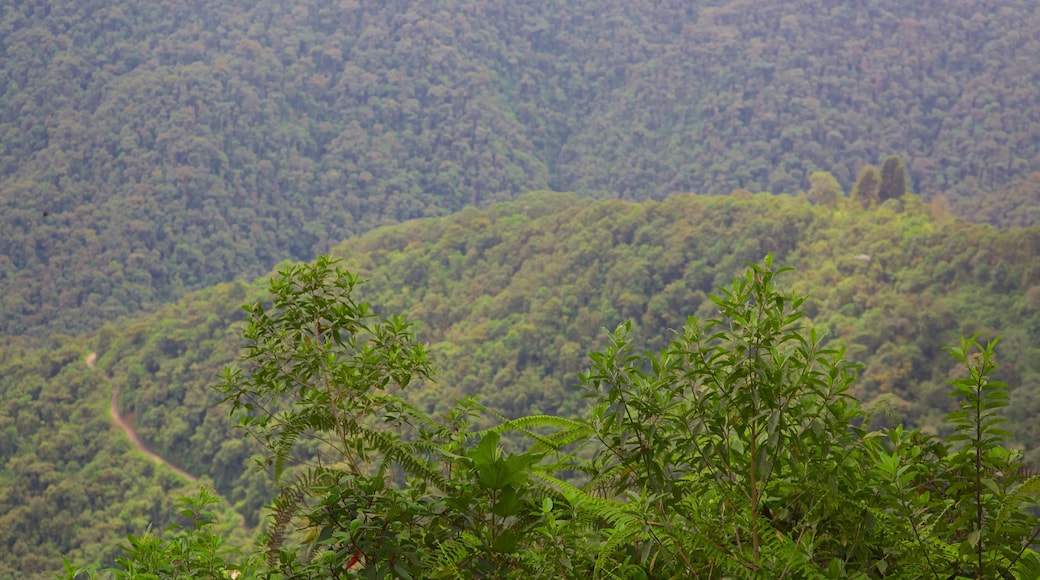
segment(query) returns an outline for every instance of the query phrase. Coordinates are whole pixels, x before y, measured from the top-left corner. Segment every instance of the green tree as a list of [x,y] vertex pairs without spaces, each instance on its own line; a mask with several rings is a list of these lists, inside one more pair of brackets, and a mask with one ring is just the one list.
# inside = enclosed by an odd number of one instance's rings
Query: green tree
[[872,165],[866,165],[860,171],[851,193],[851,199],[858,203],[865,209],[879,202],[879,191],[881,183],[881,179],[878,169]]
[[1028,508],[1035,506],[1040,494],[1040,476],[1027,477],[1017,453],[1003,446],[1008,434],[998,426],[1004,421],[998,411],[1008,404],[1006,385],[989,377],[995,369],[995,341],[983,345],[973,338],[963,339],[959,347],[947,349],[962,366],[963,375],[950,382],[960,407],[946,417],[956,430],[953,435],[941,440],[922,436],[919,432],[906,432],[900,427],[889,431],[883,445],[875,449],[874,471],[879,480],[878,491],[888,509],[875,513],[883,518],[897,517],[906,537],[921,558],[906,560],[905,571],[928,577],[987,578],[1040,578],[1040,561],[1035,550],[1040,530],[1040,520]]
[[655,521],[654,527],[621,528],[611,533],[631,535],[631,541],[656,546],[640,563],[654,576],[783,575],[782,571],[826,567],[833,561],[866,565],[875,555],[869,542],[863,541],[862,507],[851,509],[866,497],[860,474],[865,456],[860,431],[851,425],[863,413],[848,393],[856,370],[841,361],[841,352],[821,347],[817,333],[800,326],[802,299],[777,292],[775,274],[768,259],[763,266],[753,266],[714,300],[721,316],[702,322],[692,318],[682,333],[660,356],[647,360],[634,356],[625,326],[615,334],[607,351],[593,356],[593,366],[586,380],[600,402],[590,419],[604,448],[595,462],[597,476],[610,484],[616,497],[640,498],[630,509],[639,511],[639,521]]
[[816,205],[829,206],[835,205],[845,194],[837,180],[831,173],[823,171],[816,171],[810,175],[809,179],[810,183],[810,188],[807,193],[808,199]]
[[903,164],[899,157],[894,155],[886,158],[883,162],[880,174],[880,184],[878,193],[881,203],[890,199],[898,199],[907,193],[906,172]]
[[[432,380],[426,347],[415,339],[402,317],[379,318],[353,296],[360,279],[323,255],[315,263],[288,267],[271,281],[272,304],[251,304],[245,332],[247,371],[228,368],[221,389],[243,428],[270,450],[263,467],[271,467],[276,480],[288,480],[274,501],[265,546],[268,566],[289,577],[329,577],[357,567],[367,575],[409,577],[463,574],[470,577],[507,570],[519,575],[558,576],[557,565],[544,561],[532,547],[541,541],[541,524],[552,517],[546,494],[531,476],[543,458],[588,430],[580,423],[555,417],[533,418],[504,423],[495,430],[476,433],[469,422],[479,406],[463,401],[443,418],[431,417],[406,401],[402,392],[414,382]],[[500,444],[501,432],[526,431],[539,426],[555,429],[553,437],[536,436],[538,446],[512,454]]]

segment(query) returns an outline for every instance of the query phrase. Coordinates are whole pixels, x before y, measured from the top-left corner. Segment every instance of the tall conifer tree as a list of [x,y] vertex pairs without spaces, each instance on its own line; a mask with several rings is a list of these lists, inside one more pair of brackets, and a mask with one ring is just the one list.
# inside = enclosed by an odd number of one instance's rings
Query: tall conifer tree
[[866,165],[861,169],[856,181],[852,190],[851,197],[859,203],[863,208],[867,208],[879,201],[879,193],[881,182],[881,178],[878,169],[872,165]]
[[899,157],[894,155],[886,158],[883,163],[880,174],[881,182],[879,192],[879,198],[881,202],[891,199],[897,199],[902,197],[907,192],[905,167]]

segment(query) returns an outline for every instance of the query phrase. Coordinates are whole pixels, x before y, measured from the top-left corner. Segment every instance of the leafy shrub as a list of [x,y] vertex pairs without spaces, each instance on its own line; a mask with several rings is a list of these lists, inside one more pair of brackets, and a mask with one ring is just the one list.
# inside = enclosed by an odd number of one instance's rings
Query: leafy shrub
[[116,577],[230,577],[230,573],[267,578],[385,577],[524,578],[821,577],[1036,578],[1040,571],[1035,545],[1040,526],[1031,511],[1040,490],[1040,477],[1030,477],[1006,443],[997,412],[1007,404],[1006,386],[989,378],[995,367],[994,344],[968,339],[949,351],[965,369],[951,384],[960,407],[946,418],[956,430],[945,440],[902,429],[871,430],[870,417],[849,393],[858,369],[843,362],[843,351],[822,347],[819,334],[801,324],[804,299],[778,290],[771,258],[755,265],[712,298],[719,315],[704,322],[693,317],[660,355],[636,355],[627,324],[618,328],[582,378],[594,406],[586,419],[531,415],[478,430],[476,418],[488,412],[473,400],[462,400],[444,417],[431,416],[407,402],[405,391],[412,382],[433,380],[426,350],[400,317],[380,318],[351,297],[360,280],[324,256],[312,264],[289,266],[271,282],[272,303],[250,305],[244,368],[228,369],[221,389],[243,429],[269,448],[264,464],[282,484],[258,555],[232,566],[219,538],[206,534],[205,493],[183,503],[193,527],[131,540]]

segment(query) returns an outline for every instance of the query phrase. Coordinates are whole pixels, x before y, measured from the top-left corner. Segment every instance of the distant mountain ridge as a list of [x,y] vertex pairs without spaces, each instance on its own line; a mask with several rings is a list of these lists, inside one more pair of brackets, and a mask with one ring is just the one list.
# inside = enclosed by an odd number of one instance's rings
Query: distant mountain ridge
[[103,321],[160,305],[193,290],[238,276],[258,276],[283,258],[307,259],[346,237],[385,224],[513,198],[526,191],[550,187],[595,197],[659,198],[676,191],[723,194],[735,188],[781,193],[806,189],[809,172],[827,169],[848,189],[859,167],[892,153],[902,156],[917,193],[948,196],[954,204],[986,192],[1035,200],[1036,186],[1020,187],[1029,173],[1039,171],[1040,12],[1031,0],[901,2],[878,0],[839,3],[719,0],[693,2],[452,0],[383,2],[305,0],[288,4],[271,1],[77,2],[30,0],[0,7],[0,293],[0,332],[17,334],[96,330]]

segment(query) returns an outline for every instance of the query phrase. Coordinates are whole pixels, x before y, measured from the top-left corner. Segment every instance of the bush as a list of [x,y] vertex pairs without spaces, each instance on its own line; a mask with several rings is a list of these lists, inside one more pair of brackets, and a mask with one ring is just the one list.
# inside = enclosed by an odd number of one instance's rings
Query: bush
[[[1029,511],[1040,492],[1040,477],[1027,477],[1014,452],[1007,450],[998,412],[1007,402],[1005,385],[991,381],[995,345],[966,339],[950,353],[964,365],[964,377],[951,383],[960,408],[946,418],[955,432],[945,440],[902,429],[871,430],[869,417],[848,393],[858,371],[801,322],[803,298],[778,291],[771,259],[750,266],[732,285],[712,297],[719,316],[703,322],[692,317],[668,347],[656,356],[638,356],[623,324],[581,378],[594,405],[588,419],[536,416],[500,422],[493,429],[477,430],[475,418],[488,412],[473,400],[460,401],[445,417],[431,417],[408,403],[404,391],[415,382],[432,380],[426,350],[400,317],[378,318],[352,296],[360,280],[324,256],[312,264],[287,267],[271,283],[272,303],[250,305],[245,368],[228,369],[221,388],[242,427],[270,450],[263,464],[281,484],[257,558],[234,567],[198,517],[191,529],[167,531],[168,538],[132,539],[118,576],[188,574],[160,566],[189,566],[202,577],[233,572],[270,578],[380,577],[567,578],[588,577],[819,577],[1036,578],[1040,573],[1035,544],[1040,525]],[[196,514],[206,500],[202,495],[183,504]]]

